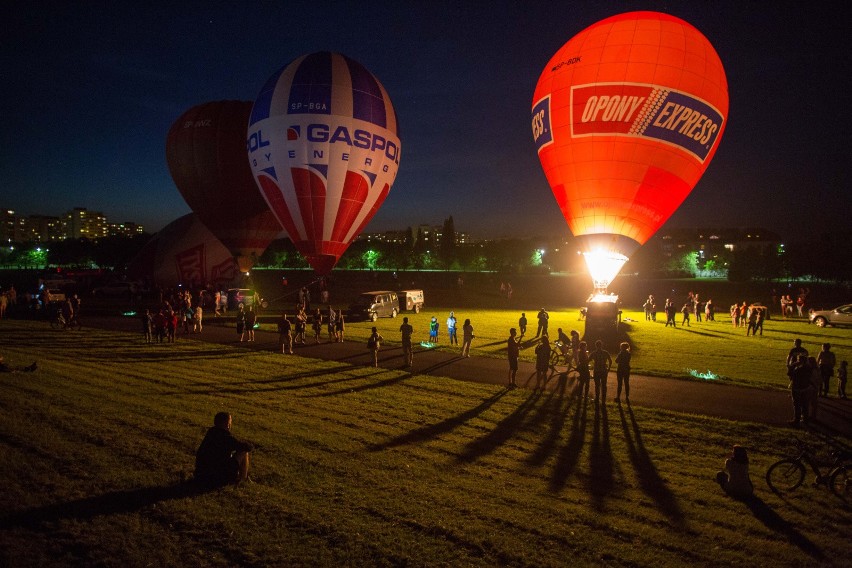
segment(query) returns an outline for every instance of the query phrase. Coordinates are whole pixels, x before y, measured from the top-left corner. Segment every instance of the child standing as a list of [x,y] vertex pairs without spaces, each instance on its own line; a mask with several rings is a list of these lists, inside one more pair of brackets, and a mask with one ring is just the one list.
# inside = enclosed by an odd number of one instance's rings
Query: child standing
[[841,363],[838,372],[839,383],[838,386],[838,396],[842,399],[847,399],[846,389],[847,379],[847,361],[843,360]]

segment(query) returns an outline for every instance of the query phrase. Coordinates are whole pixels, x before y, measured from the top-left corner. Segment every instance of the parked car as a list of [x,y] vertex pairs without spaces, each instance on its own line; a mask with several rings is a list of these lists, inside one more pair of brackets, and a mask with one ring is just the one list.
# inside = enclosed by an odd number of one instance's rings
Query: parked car
[[379,317],[389,317],[394,318],[398,315],[400,308],[398,296],[396,292],[392,291],[374,291],[362,293],[359,297],[357,301],[350,306],[349,311],[349,318],[353,320],[366,319],[374,322]]
[[116,281],[95,288],[92,290],[92,294],[97,297],[127,297],[134,295],[138,292],[138,288],[135,282],[123,281]]
[[809,310],[809,321],[819,327],[847,325],[852,325],[852,304],[847,304],[838,307],[832,310]]
[[402,309],[408,311],[412,311],[415,313],[419,313],[424,305],[424,291],[419,289],[417,290],[403,290],[398,292],[398,296],[401,308]]
[[227,304],[229,310],[236,309],[241,302],[245,308],[253,306],[257,309],[259,308],[266,309],[269,305],[268,301],[260,296],[256,290],[243,288],[232,288],[227,290]]

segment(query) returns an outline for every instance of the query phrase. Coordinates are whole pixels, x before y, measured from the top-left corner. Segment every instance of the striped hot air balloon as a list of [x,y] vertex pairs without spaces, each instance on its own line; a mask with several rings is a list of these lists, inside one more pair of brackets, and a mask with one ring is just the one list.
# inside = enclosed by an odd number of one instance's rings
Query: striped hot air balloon
[[596,287],[605,288],[637,247],[645,243],[663,224],[689,194],[713,158],[726,125],[728,110],[727,80],[721,61],[709,41],[693,26],[673,16],[655,12],[631,12],[607,18],[580,32],[555,53],[542,72],[532,100],[532,133],[545,174],[559,206],[573,234],[583,243],[585,257]]
[[267,202],[297,248],[319,275],[330,272],[349,245],[374,215],[388,194],[398,170],[401,148],[397,118],[389,97],[381,83],[359,63],[341,54],[320,52],[299,57],[270,77],[255,101],[247,131],[247,150],[255,178]]

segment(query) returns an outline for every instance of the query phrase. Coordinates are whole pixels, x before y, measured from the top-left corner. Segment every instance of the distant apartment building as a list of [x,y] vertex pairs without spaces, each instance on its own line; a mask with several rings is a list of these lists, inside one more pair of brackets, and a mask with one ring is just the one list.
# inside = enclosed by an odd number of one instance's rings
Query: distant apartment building
[[18,242],[17,235],[18,235],[17,218],[13,210],[5,209],[0,210],[0,242],[5,243]]
[[108,224],[105,216],[100,212],[94,212],[82,207],[76,207],[62,216],[63,232],[66,239],[79,239],[83,238],[91,240],[95,240],[108,236]]
[[39,215],[29,215],[31,216],[19,218],[23,227],[22,236],[19,240],[27,242],[48,242],[62,240],[64,236],[61,219],[58,217]]
[[762,228],[742,228],[708,229],[672,229],[658,233],[656,237],[660,239],[662,252],[667,256],[671,257],[679,252],[692,251],[698,252],[701,258],[711,258],[729,252],[752,248],[763,248],[777,246],[782,242],[780,236],[773,232]]
[[108,223],[108,236],[129,237],[133,237],[144,233],[143,226],[129,221],[122,223]]

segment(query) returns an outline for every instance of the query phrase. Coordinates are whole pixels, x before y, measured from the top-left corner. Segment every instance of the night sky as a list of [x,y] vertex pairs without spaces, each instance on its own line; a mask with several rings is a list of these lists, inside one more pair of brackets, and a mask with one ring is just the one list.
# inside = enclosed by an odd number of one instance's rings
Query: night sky
[[847,40],[852,11],[844,2],[604,2],[557,1],[545,2],[335,2],[290,0],[283,2],[128,3],[124,2],[3,2],[0,6],[0,69],[2,112],[0,167],[0,205],[22,214],[58,215],[77,205],[104,212],[111,221],[136,221],[152,233],[189,210],[170,178],[165,159],[165,137],[170,126],[186,109],[204,102],[225,99],[254,100],[267,78],[297,56],[317,51],[338,51],[362,63],[384,84],[395,106],[401,125],[402,157],[396,182],[383,206],[366,230],[377,231],[440,223],[451,214],[457,228],[480,238],[568,233],[539,163],[530,128],[531,98],[540,73],[555,51],[582,29],[607,16],[636,9],[656,10],[678,16],[698,28],[716,48],[726,69],[730,95],[727,131],[707,172],[667,226],[764,226],[791,240],[815,237],[827,229],[847,231],[850,201],[852,51]]

